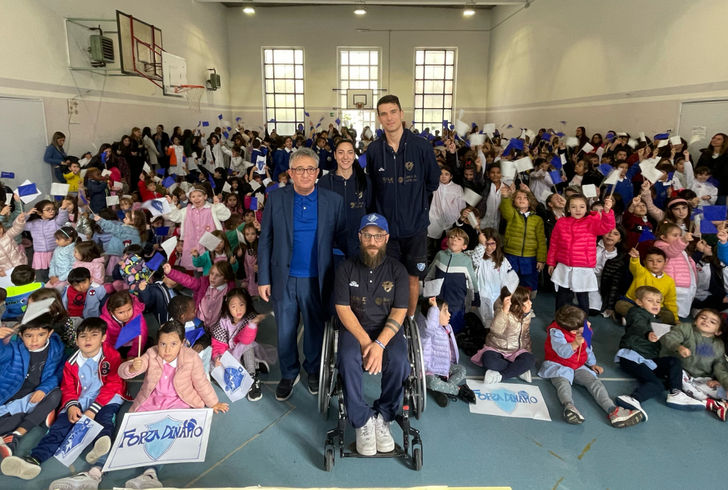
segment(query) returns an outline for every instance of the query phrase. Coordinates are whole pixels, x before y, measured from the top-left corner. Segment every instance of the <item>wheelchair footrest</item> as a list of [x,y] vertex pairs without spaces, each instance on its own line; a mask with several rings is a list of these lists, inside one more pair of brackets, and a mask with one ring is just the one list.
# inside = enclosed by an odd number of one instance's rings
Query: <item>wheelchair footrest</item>
[[369,458],[393,458],[406,457],[406,454],[400,445],[395,443],[395,448],[393,451],[386,453],[377,453],[371,456],[366,456],[359,454],[356,450],[356,442],[353,442],[348,445],[347,449],[344,453],[344,457]]

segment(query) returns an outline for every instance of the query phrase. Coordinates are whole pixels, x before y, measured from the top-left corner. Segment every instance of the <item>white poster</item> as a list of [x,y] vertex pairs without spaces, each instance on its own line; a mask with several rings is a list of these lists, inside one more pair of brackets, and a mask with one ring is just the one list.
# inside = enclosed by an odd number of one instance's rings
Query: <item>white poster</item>
[[253,379],[237,360],[227,351],[220,358],[221,365],[214,368],[211,375],[217,382],[231,401],[234,402],[245,397],[253,383]]
[[502,383],[486,385],[481,381],[468,380],[467,384],[474,392],[477,399],[475,404],[469,405],[471,413],[476,413],[506,417],[525,418],[540,420],[551,421],[548,409],[539,388],[531,385]]
[[[67,467],[71,465],[85,448],[91,444],[99,433],[103,430],[103,426],[83,414],[82,417],[76,422],[64,441],[54,454],[54,457]],[[58,416],[67,417],[67,413],[63,412]]]
[[213,412],[212,409],[180,409],[149,412],[127,413],[118,428],[117,437],[113,444],[103,472],[162,464],[201,462],[205,460]]

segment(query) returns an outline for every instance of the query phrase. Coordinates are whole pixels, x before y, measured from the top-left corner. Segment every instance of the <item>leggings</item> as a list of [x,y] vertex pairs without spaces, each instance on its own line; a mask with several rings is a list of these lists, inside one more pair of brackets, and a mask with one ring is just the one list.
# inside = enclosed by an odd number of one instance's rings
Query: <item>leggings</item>
[[[585,386],[590,393],[605,412],[609,413],[614,409],[615,405],[609,396],[607,390],[598,378],[586,370],[587,368],[581,368],[574,371],[574,375],[573,384],[578,385]],[[572,393],[572,386],[568,379],[561,377],[550,378],[552,383],[556,388],[558,396],[562,405],[573,404]]]
[[442,379],[440,376],[432,375],[426,375],[426,384],[428,389],[452,395],[457,395],[459,392],[459,386],[466,377],[466,368],[458,364],[451,364],[449,371],[449,375],[447,380]]
[[525,352],[516,357],[513,361],[506,360],[503,355],[498,352],[485,350],[482,355],[481,362],[485,369],[497,371],[501,374],[503,380],[514,378],[519,376],[535,366],[535,358],[531,353]]
[[248,348],[242,355],[242,363],[245,369],[251,376],[256,377],[256,360],[254,350],[253,348]]
[[556,310],[559,310],[563,306],[572,304],[573,296],[575,294],[580,308],[589,316],[589,292],[574,292],[570,289],[559,286],[556,296]]

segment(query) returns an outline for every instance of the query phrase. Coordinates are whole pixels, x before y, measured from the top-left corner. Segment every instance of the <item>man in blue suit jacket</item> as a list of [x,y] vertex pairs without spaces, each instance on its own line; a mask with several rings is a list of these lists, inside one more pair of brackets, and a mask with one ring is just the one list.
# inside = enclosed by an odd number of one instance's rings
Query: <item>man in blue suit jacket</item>
[[315,187],[318,170],[318,156],[310,148],[301,148],[290,155],[288,172],[293,184],[270,192],[263,214],[258,250],[258,273],[259,295],[265,301],[273,298],[273,306],[278,327],[278,347],[282,379],[276,390],[276,399],[282,402],[290,398],[294,385],[300,380],[297,338],[300,315],[304,325],[304,369],[308,374],[308,390],[314,395],[318,394],[319,368],[324,326],[334,282],[333,243],[346,244],[348,233],[343,199],[337,193]]

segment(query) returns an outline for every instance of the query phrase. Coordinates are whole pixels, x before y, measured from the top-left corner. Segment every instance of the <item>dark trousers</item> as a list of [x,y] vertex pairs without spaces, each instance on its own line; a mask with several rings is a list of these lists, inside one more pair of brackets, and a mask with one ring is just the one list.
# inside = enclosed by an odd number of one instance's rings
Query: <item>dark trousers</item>
[[514,378],[519,376],[535,366],[535,357],[530,353],[525,352],[516,357],[512,362],[505,359],[503,355],[494,351],[486,351],[482,354],[481,361],[483,367],[489,370],[498,371],[501,375],[503,380]]
[[[339,340],[337,364],[342,378],[344,401],[352,427],[359,428],[365,425],[369,419],[377,413],[381,414],[385,421],[393,421],[396,417],[404,390],[404,383],[410,372],[410,367],[407,350],[407,342],[402,329],[389,341],[383,354],[382,368],[381,394],[371,409],[364,401],[362,382],[364,370],[361,347],[358,341],[346,328],[342,326],[339,333]],[[376,339],[380,333],[381,329],[366,331],[372,340]]]
[[450,324],[453,332],[457,334],[465,328],[466,324],[464,317],[465,313],[465,309],[464,305],[457,307],[453,310],[449,310],[451,314]]
[[10,433],[21,427],[29,432],[34,428],[44,422],[49,413],[56,409],[60,403],[62,394],[59,387],[50,391],[35,407],[30,413],[6,414],[0,418],[0,435],[5,435]]
[[[31,456],[41,463],[51,458],[64,441],[75,424],[72,424],[68,419],[67,412],[62,412],[46,434],[31,452]],[[112,437],[115,425],[115,417],[120,407],[120,404],[110,404],[101,408],[94,418],[96,422],[103,426],[102,430],[95,439],[96,440],[104,436]]]
[[620,358],[619,363],[622,370],[637,379],[639,385],[633,392],[631,396],[641,403],[664,392],[665,388],[664,379],[667,379],[667,389],[681,389],[682,385],[682,368],[678,359],[674,357],[663,357],[661,358],[653,359],[657,366],[654,371],[644,364],[639,364],[627,359]]
[[559,310],[563,306],[572,304],[573,297],[575,294],[580,308],[589,316],[589,301],[588,292],[574,292],[570,289],[559,286],[556,296],[556,310]]
[[301,316],[304,324],[303,345],[304,358],[303,367],[308,374],[319,374],[321,352],[326,311],[320,295],[318,277],[306,278],[289,277],[283,297],[280,301],[274,300],[273,304],[278,330],[278,350],[282,379],[295,379],[300,371],[299,354],[297,342],[297,335]]

